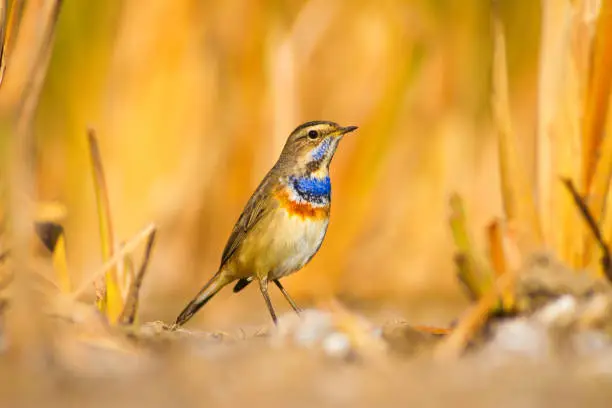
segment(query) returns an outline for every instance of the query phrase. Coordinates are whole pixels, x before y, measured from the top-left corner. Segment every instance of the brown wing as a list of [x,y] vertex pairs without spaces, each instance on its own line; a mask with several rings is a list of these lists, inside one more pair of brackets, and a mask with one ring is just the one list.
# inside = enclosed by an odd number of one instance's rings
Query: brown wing
[[247,203],[243,211],[234,227],[223,252],[221,262],[222,267],[240,246],[247,234],[258,221],[262,219],[264,215],[270,211],[272,202],[269,196],[272,190],[273,181],[274,183],[271,170],[260,184]]

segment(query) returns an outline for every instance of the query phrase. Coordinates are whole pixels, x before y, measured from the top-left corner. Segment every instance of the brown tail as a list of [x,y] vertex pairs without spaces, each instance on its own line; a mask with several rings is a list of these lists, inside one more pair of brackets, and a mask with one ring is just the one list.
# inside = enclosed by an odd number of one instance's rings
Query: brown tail
[[231,281],[226,278],[225,272],[219,271],[214,275],[200,291],[196,297],[189,303],[179,315],[176,320],[175,325],[180,326],[185,323],[219,291]]

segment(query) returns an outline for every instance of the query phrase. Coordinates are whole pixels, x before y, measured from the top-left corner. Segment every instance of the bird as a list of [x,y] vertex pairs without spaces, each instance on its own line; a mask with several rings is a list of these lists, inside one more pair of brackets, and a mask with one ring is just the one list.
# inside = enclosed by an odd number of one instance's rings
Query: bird
[[281,284],[280,279],[302,269],[320,249],[327,231],[330,217],[331,196],[330,163],[343,136],[356,130],[356,126],[343,127],[332,121],[311,121],[299,125],[289,136],[277,161],[263,179],[246,204],[231,233],[223,252],[218,270],[177,317],[173,327],[180,327],[193,317],[211,298],[227,285],[236,282],[232,292],[239,292],[252,282],[256,280],[274,324],[277,325],[277,317],[268,293],[268,282],[273,282],[296,313],[300,314],[300,309]]

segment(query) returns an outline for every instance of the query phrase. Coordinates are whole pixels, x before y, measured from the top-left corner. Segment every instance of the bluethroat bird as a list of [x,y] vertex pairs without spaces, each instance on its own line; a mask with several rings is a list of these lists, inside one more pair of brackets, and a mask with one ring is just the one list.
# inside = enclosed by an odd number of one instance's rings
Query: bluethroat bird
[[299,314],[300,310],[281,284],[279,279],[299,270],[311,260],[322,244],[329,222],[331,198],[331,183],[329,175],[329,166],[338,145],[344,135],[358,128],[354,126],[342,127],[334,122],[324,121],[311,121],[298,126],[290,135],[277,162],[267,174],[247,203],[232,232],[223,252],[219,269],[215,274],[178,316],[175,325],[179,326],[185,323],[218,292],[225,286],[235,281],[234,293],[238,292],[254,280],[258,281],[260,290],[275,324],[277,319],[268,292],[268,282],[273,281],[293,309]]

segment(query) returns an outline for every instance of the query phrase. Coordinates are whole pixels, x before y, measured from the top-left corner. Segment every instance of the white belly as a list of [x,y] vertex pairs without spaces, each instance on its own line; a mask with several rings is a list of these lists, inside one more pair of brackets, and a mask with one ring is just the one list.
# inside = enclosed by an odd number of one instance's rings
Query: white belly
[[295,215],[289,215],[285,209],[279,207],[269,217],[261,221],[245,241],[239,251],[239,255],[232,266],[236,278],[251,276],[261,277],[266,276],[270,279],[277,279],[292,273],[302,268],[314,255],[320,247],[325,235],[328,224],[328,218],[305,218]]
[[278,265],[270,273],[272,279],[277,279],[292,273],[300,269],[313,257],[320,247],[325,236],[329,220],[327,219],[303,219],[298,216],[290,216],[283,210],[281,210],[280,221],[284,226],[278,229],[277,234],[274,238],[270,248],[271,251],[278,253]]

